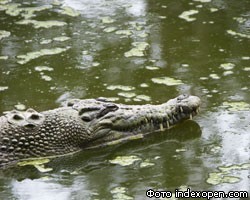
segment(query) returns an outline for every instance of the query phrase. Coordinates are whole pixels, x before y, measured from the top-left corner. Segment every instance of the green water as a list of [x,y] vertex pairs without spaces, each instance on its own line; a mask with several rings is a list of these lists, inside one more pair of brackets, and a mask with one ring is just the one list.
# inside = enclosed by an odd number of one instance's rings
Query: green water
[[[154,1],[146,0],[132,1],[128,0],[108,1],[73,0],[55,1],[8,1],[0,0],[0,113],[18,107],[31,107],[39,111],[55,108],[68,98],[93,98],[101,96],[111,98],[117,102],[131,104],[162,103],[182,93],[186,93],[199,96],[202,100],[201,113],[194,120],[182,124],[171,130],[151,136],[145,139],[107,148],[82,152],[75,155],[55,159],[45,165],[54,169],[42,174],[32,166],[19,167],[0,172],[0,199],[40,200],[123,199],[151,199],[146,197],[146,190],[150,189],[172,191],[190,188],[195,191],[201,190],[222,191],[250,191],[250,148],[250,96],[249,92],[250,64],[250,4],[249,0],[210,0]],[[123,166],[116,162],[118,158],[128,165]]]

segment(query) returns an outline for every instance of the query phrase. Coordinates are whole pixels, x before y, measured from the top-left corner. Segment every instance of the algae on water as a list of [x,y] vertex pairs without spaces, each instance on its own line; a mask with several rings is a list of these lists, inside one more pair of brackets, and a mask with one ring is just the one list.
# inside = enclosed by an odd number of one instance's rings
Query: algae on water
[[80,15],[80,13],[72,8],[68,6],[63,6],[61,12],[61,14],[67,15],[72,17],[76,17]]
[[133,46],[135,47],[133,48],[127,52],[124,53],[125,57],[140,57],[145,56],[145,52],[146,50],[149,46],[150,45],[146,42],[133,42],[132,45]]
[[222,107],[225,107],[227,110],[232,111],[245,111],[250,110],[250,104],[249,104],[245,102],[240,101],[238,102],[224,102],[222,103]]
[[191,17],[190,16],[198,13],[200,11],[194,10],[188,10],[190,11],[185,11],[179,15],[179,18],[186,20],[188,22],[195,21],[196,19],[197,18]]
[[218,167],[219,171],[220,172],[212,172],[208,174],[207,183],[214,185],[216,185],[224,183],[236,183],[240,181],[241,180],[240,178],[236,176],[233,176],[229,173],[231,173],[234,171],[245,170],[249,170],[250,168],[250,163],[244,163],[240,165],[222,166]]
[[103,30],[103,31],[109,33],[114,31],[118,29],[115,27],[108,27]]
[[68,23],[64,22],[55,20],[42,21],[27,19],[22,20],[15,23],[17,24],[24,25],[32,24],[36,29],[41,28],[50,28],[54,26],[64,26]]
[[116,90],[117,89],[125,91],[130,91],[135,89],[136,88],[132,86],[118,85],[111,85],[106,87],[108,88],[106,89],[111,90]]
[[102,17],[101,19],[102,23],[106,24],[113,23],[115,20],[108,16],[106,17]]
[[137,157],[139,156],[132,155],[130,156],[118,156],[114,159],[113,160],[109,160],[109,163],[116,164],[123,166],[128,166],[133,164],[137,161],[141,161],[141,158]]
[[48,172],[54,170],[51,168],[45,168],[44,164],[48,163],[50,160],[46,158],[44,159],[38,159],[30,160],[22,161],[17,163],[18,166],[25,166],[29,165],[33,166],[39,171],[43,173],[46,172]]
[[30,61],[37,58],[42,57],[40,56],[51,55],[59,54],[63,52],[64,52],[70,48],[68,47],[64,48],[60,48],[48,49],[41,49],[40,51],[30,52],[24,55],[18,55],[17,58],[18,59],[17,63],[21,64],[25,64]]
[[0,92],[8,89],[8,86],[0,86]]
[[239,37],[246,38],[250,39],[250,35],[248,34],[239,33],[232,30],[227,30],[227,33],[233,36],[238,36]]
[[66,41],[70,39],[70,37],[64,36],[60,36],[53,38],[54,41],[58,41],[61,42]]
[[0,31],[0,40],[4,38],[9,37],[11,34],[9,31],[1,30]]
[[115,200],[133,200],[134,198],[126,194],[127,190],[127,188],[123,187],[116,187],[114,188],[110,191],[113,197],[112,199]]
[[159,77],[157,78],[152,78],[151,80],[155,83],[160,84],[164,84],[168,86],[171,86],[180,85],[184,83],[180,80],[169,77]]

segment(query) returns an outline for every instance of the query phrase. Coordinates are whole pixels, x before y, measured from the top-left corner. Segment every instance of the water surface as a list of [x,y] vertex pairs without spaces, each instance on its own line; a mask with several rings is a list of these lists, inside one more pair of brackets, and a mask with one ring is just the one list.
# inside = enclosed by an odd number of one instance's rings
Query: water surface
[[[40,173],[33,166],[18,167],[0,173],[0,199],[45,200],[59,199],[63,200],[74,199],[146,199],[146,189],[174,191],[180,189],[223,191],[250,191],[249,167],[250,163],[250,122],[250,97],[249,93],[250,61],[249,41],[250,37],[250,4],[248,0],[236,1],[213,0],[173,1],[128,0],[106,1],[102,0],[94,1],[86,0],[38,1],[0,1],[0,112],[18,108],[31,107],[39,111],[56,108],[65,100],[71,98],[93,98],[101,96],[123,103],[131,104],[162,103],[182,93],[197,95],[202,99],[202,111],[193,121],[186,122],[171,130],[156,134],[143,140],[107,148],[82,152],[76,155],[55,159],[45,166],[54,168],[52,172]],[[111,162],[118,158],[135,158],[131,165],[123,166]]]

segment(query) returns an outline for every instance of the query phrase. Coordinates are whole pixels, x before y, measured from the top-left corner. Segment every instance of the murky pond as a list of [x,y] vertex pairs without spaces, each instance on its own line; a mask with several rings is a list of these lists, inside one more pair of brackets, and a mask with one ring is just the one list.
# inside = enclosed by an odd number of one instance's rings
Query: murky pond
[[[189,188],[194,191],[204,190],[217,191],[250,191],[250,80],[250,0],[237,1],[214,0],[160,1],[140,0],[136,1],[126,0],[107,1],[103,0],[23,1],[0,0],[0,112],[31,107],[39,111],[51,109],[59,106],[64,100],[72,98],[85,98],[106,97],[118,102],[132,104],[162,103],[182,93],[197,95],[202,99],[201,113],[192,121],[188,121],[164,133],[158,133],[143,140],[131,142],[107,148],[85,151],[72,155],[54,159],[43,165],[52,169],[41,173],[33,166],[21,166],[0,172],[0,199],[36,200],[125,199],[147,199],[146,192],[150,188],[156,191],[170,191],[174,193],[176,189],[185,191]],[[171,199],[179,199],[173,195]]]

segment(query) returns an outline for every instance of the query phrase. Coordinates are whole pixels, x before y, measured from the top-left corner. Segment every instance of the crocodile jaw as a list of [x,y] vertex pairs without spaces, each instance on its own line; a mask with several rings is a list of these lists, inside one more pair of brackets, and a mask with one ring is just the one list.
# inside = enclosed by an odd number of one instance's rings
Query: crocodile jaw
[[119,105],[119,109],[106,115],[97,122],[92,123],[90,127],[91,131],[95,133],[94,135],[98,136],[92,141],[88,144],[88,148],[93,148],[103,146],[107,146],[119,143],[142,138],[147,135],[153,132],[163,131],[171,128],[177,124],[185,120],[189,119],[193,119],[194,116],[198,114],[200,107],[201,102],[199,98],[195,96],[182,96],[169,100],[168,102],[160,105],[131,106]]

